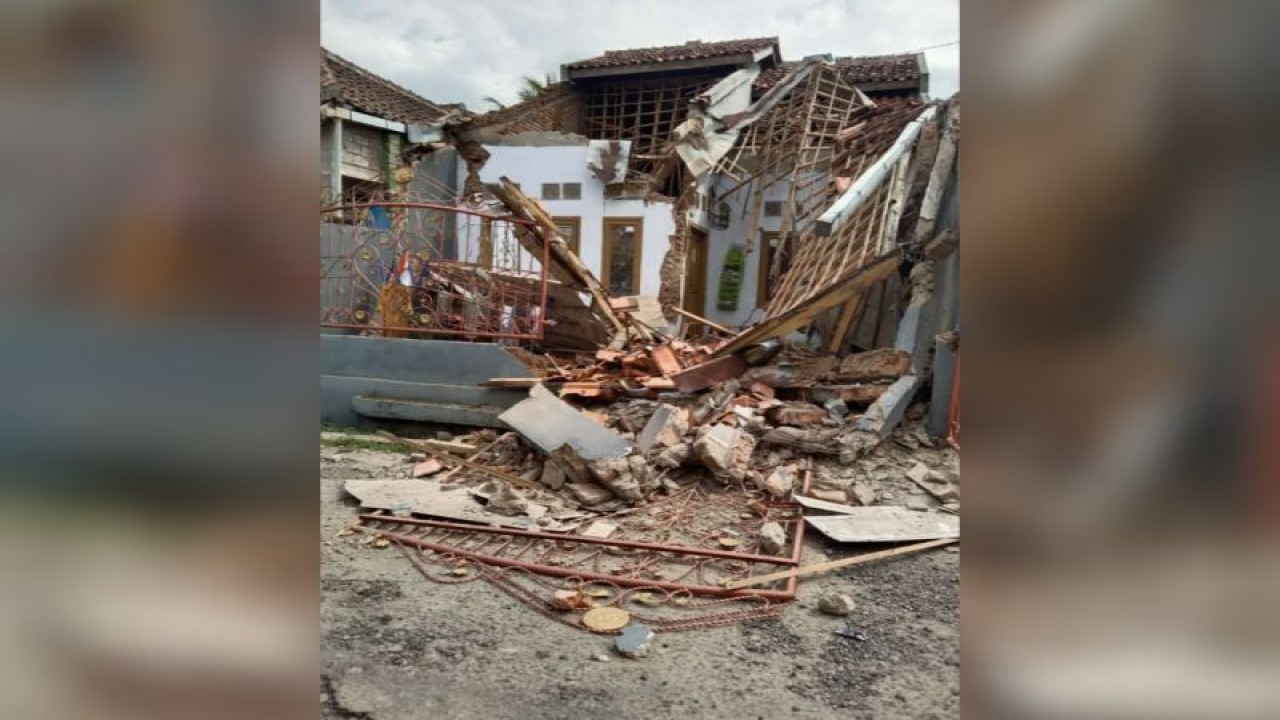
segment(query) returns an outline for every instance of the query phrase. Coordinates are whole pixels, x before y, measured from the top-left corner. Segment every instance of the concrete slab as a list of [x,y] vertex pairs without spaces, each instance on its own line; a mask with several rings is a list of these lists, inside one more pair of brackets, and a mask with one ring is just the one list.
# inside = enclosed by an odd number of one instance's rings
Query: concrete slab
[[856,507],[843,511],[841,515],[805,517],[806,522],[831,539],[840,542],[890,542],[952,538],[959,537],[959,516],[947,513],[922,512],[895,506]]
[[631,450],[631,446],[621,435],[585,417],[577,410],[553,395],[542,384],[530,389],[529,397],[502,413],[499,418],[528,441],[548,455],[567,445],[576,456],[586,461],[615,459],[626,456]]

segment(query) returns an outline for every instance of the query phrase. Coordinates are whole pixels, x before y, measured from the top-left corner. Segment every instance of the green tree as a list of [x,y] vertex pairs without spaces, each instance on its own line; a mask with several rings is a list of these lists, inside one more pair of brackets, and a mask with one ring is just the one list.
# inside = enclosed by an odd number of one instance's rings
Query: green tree
[[547,87],[557,82],[555,76],[548,72],[541,80],[531,76],[525,76],[522,78],[523,86],[518,92],[518,96],[521,101],[529,100],[535,97],[539,94]]

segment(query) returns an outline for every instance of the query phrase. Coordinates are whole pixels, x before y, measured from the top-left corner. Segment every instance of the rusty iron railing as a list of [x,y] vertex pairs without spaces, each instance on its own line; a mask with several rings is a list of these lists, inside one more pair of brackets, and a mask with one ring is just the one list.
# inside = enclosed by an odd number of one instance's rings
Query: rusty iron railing
[[477,209],[421,201],[400,195],[392,197],[349,198],[343,203],[321,209],[321,326],[386,337],[449,337],[476,340],[542,341],[547,313],[547,249],[535,257],[522,247],[515,236],[516,227],[530,222]]

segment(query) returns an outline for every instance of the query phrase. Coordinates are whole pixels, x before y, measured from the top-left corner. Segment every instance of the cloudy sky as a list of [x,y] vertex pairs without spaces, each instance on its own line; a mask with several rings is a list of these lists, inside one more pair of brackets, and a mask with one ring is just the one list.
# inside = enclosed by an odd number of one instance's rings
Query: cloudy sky
[[[588,0],[322,0],[322,42],[327,49],[438,102],[465,102],[470,109],[486,110],[485,95],[511,102],[524,75],[558,74],[560,64],[601,54],[604,50],[677,44],[696,39],[706,41],[778,35],[784,59],[793,60],[810,54],[867,55],[914,51],[959,40],[959,0]],[[959,47],[951,45],[926,51],[933,97],[946,97],[958,89]]]

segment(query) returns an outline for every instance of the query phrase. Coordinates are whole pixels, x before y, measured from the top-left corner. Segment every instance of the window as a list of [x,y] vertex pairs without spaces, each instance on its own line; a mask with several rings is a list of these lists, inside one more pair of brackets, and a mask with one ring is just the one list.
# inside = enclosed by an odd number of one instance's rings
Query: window
[[639,293],[643,227],[643,218],[605,218],[603,225],[603,257],[604,283],[609,293],[615,296],[631,296]]
[[580,241],[581,217],[555,217],[553,219],[566,243],[575,254],[580,254]]
[[764,204],[764,216],[769,217],[780,217],[782,214],[782,201],[766,201]]
[[546,200],[561,200],[560,185],[555,183],[545,183],[541,185],[541,199]]
[[564,183],[562,187],[562,198],[565,200],[580,200],[582,188],[581,183]]
[[[762,308],[766,306],[773,295],[774,287],[769,283],[770,270],[782,242],[783,233],[777,232],[762,232],[761,237],[759,262],[756,291],[756,305]],[[785,272],[785,267],[781,269]]]

